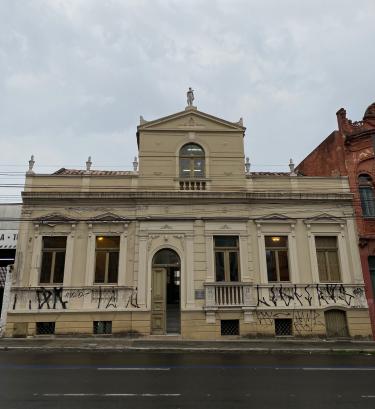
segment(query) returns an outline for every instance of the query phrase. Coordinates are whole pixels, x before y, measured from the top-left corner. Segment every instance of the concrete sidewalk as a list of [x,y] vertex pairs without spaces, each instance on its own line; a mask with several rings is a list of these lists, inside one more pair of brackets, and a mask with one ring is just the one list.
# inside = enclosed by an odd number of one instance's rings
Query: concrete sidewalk
[[167,337],[169,336],[136,339],[113,337],[90,337],[78,338],[41,336],[37,337],[19,339],[11,338],[0,338],[0,350],[103,350],[136,351],[183,352],[239,352],[262,353],[300,353],[304,354],[323,353],[360,353],[375,354],[375,341],[329,340],[307,340],[285,339],[235,339],[220,341],[203,341],[181,340],[176,337]]

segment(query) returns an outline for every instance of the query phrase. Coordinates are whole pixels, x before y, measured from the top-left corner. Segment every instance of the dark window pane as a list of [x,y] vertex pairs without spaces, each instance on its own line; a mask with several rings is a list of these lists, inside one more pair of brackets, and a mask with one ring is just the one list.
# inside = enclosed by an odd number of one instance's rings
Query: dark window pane
[[370,275],[372,284],[373,294],[375,297],[375,256],[369,256],[368,259],[369,267],[370,271]]
[[195,144],[188,144],[184,146],[183,146],[180,151],[180,156],[200,156],[200,157],[204,156],[204,152],[202,148],[199,145]]
[[325,251],[321,251],[317,250],[317,257],[318,265],[319,277],[320,281],[328,281],[328,274],[326,262],[326,256]]
[[155,254],[155,255],[153,259],[153,265],[168,265],[179,266],[180,264],[180,259],[176,252],[170,249],[164,249],[159,251]]
[[180,177],[190,177],[191,172],[190,165],[190,159],[186,158],[181,158],[180,161]]
[[216,281],[225,281],[224,264],[224,252],[215,252],[215,267],[216,277]]
[[276,259],[275,255],[275,251],[270,250],[266,250],[267,273],[268,277],[268,281],[277,281]]
[[64,274],[65,258],[65,252],[57,252],[56,251],[55,256],[54,274],[53,281],[55,283],[63,283]]
[[373,189],[372,187],[360,187],[359,192],[360,192],[361,208],[362,206],[363,215],[371,217],[375,216],[375,201]]
[[230,281],[238,281],[238,253],[236,252],[230,252],[229,255],[230,273]]
[[204,177],[204,159],[194,159],[193,164],[194,167],[193,172],[194,172],[193,176],[196,177]]
[[328,251],[327,254],[330,276],[330,281],[336,281],[336,282],[340,281],[340,273],[338,255],[336,251]]
[[98,283],[104,283],[105,279],[105,275],[106,257],[106,252],[101,251],[97,251],[96,254],[96,258],[95,277],[95,282]]
[[238,246],[238,237],[236,236],[215,236],[214,239],[214,243],[215,247],[232,247],[237,248]]
[[288,255],[287,251],[279,250],[278,253],[279,271],[280,281],[289,281],[289,274],[288,259]]
[[276,248],[274,247],[281,248],[286,248],[288,244],[288,240],[287,236],[266,236],[265,239],[265,244],[267,248],[269,247]]
[[108,274],[108,283],[117,283],[118,279],[118,271],[119,257],[119,253],[117,252],[110,252],[109,255]]
[[43,249],[65,249],[66,247],[66,236],[44,236],[43,239]]
[[327,248],[337,248],[337,238],[334,236],[316,236],[315,238],[316,248],[322,249]]
[[100,236],[96,237],[96,248],[103,249],[118,249],[120,244],[120,237],[118,236]]
[[41,273],[40,278],[40,283],[49,283],[51,278],[52,258],[53,253],[51,252],[43,252],[42,257]]

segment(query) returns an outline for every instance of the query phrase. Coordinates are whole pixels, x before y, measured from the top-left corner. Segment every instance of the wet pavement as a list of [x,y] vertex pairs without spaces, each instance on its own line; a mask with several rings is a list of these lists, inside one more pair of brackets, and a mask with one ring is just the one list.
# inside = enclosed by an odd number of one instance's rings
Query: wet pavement
[[375,355],[363,353],[349,354],[267,354],[243,352],[177,353],[126,351],[120,350],[72,351],[51,349],[47,351],[25,351],[9,350],[0,352],[0,407],[8,409],[61,408],[129,408],[133,409],[202,408],[279,408],[318,408],[375,408]]

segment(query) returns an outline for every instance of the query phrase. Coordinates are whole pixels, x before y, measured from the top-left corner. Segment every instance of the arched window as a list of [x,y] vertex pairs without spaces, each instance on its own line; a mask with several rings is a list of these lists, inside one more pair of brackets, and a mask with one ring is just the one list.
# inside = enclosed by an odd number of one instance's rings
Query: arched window
[[201,178],[205,177],[205,155],[204,151],[200,145],[194,144],[187,144],[182,147],[180,151],[179,159],[180,177],[185,178]]
[[358,181],[360,197],[362,210],[364,217],[375,217],[375,202],[373,186],[372,180],[370,176],[366,174],[359,175]]

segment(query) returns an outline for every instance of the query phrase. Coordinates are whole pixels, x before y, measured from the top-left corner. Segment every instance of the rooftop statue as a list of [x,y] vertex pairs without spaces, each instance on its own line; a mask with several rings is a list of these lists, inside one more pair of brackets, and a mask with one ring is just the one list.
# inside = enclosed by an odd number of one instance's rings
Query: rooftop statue
[[187,105],[189,106],[193,106],[194,96],[194,89],[193,91],[191,87],[189,87],[189,90],[187,92]]

